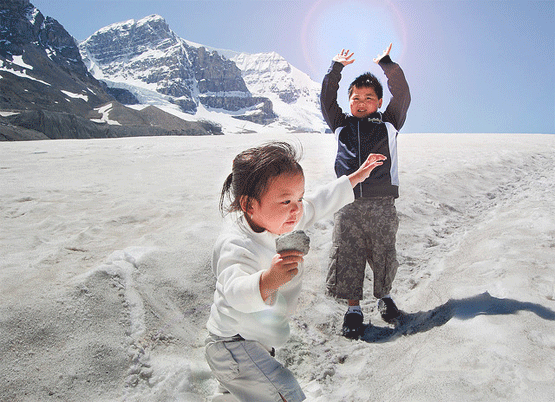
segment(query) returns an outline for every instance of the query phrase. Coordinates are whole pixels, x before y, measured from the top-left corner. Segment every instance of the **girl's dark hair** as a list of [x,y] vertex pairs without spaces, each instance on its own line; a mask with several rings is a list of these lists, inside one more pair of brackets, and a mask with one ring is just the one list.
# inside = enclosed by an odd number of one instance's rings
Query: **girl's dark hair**
[[348,95],[350,99],[354,88],[362,88],[366,87],[369,88],[373,88],[379,100],[383,98],[383,88],[378,78],[373,74],[368,72],[361,75],[354,80],[350,85],[348,89]]
[[[248,207],[253,199],[259,201],[273,179],[282,174],[304,174],[302,168],[298,162],[301,156],[293,146],[285,142],[276,141],[245,150],[236,156],[233,162],[232,172],[224,182],[220,198],[220,209],[221,213],[240,211]],[[231,201],[229,205],[225,207],[226,197]],[[246,204],[242,205],[243,200]]]

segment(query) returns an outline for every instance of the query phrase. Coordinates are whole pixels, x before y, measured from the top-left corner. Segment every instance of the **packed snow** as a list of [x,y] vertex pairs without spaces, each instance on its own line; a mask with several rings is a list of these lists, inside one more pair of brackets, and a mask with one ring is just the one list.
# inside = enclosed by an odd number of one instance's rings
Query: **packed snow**
[[[205,324],[215,285],[210,264],[211,248],[223,221],[218,211],[219,192],[236,153],[271,139],[285,139],[303,147],[307,191],[333,179],[334,135],[316,134],[288,134],[275,130],[259,134],[204,137],[172,137],[45,141],[0,143],[0,401],[66,400],[71,401],[209,401],[217,385],[204,359]],[[291,323],[293,336],[276,355],[296,376],[310,401],[553,401],[555,383],[555,135],[522,134],[400,134],[399,141],[401,196],[396,203],[401,220],[398,238],[399,270],[392,295],[406,315],[398,328],[384,323],[379,317],[368,280],[363,310],[373,325],[358,342],[339,336],[345,305],[323,293],[333,218],[320,221],[309,232],[312,248],[305,260],[307,273],[299,308]]]
[[88,95],[81,94],[75,93],[69,91],[63,90],[61,90],[62,93],[71,98],[76,99],[81,99],[85,101],[86,102],[88,102]]
[[0,111],[0,116],[5,117],[7,117],[20,114],[19,112],[14,112]]
[[35,78],[27,74],[27,70],[33,70],[32,66],[28,65],[24,63],[21,56],[13,56],[14,58],[13,62],[8,61],[6,60],[0,68],[0,79],[3,78],[1,73],[2,71],[10,73],[19,77],[29,79],[43,84],[51,87],[51,84],[41,80]]
[[90,119],[91,121],[99,123],[106,123],[110,125],[121,125],[119,122],[114,120],[110,119],[110,113],[113,108],[113,104],[109,102],[109,104],[103,106],[99,108],[93,109],[96,111],[100,114],[101,114],[101,118],[99,119]]
[[12,55],[13,62],[12,60],[12,62],[13,64],[26,69],[33,70],[33,66],[30,65],[24,62],[23,59],[22,55]]

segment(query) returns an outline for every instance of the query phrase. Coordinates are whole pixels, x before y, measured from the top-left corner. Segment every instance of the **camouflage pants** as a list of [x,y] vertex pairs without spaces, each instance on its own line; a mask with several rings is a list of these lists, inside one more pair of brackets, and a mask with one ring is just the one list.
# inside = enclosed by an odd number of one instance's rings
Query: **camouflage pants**
[[327,290],[334,297],[353,300],[362,300],[366,265],[368,263],[373,272],[373,294],[377,299],[389,294],[398,268],[395,244],[399,221],[396,210],[394,197],[377,197],[375,198],[359,198],[336,213],[329,269],[327,280]]

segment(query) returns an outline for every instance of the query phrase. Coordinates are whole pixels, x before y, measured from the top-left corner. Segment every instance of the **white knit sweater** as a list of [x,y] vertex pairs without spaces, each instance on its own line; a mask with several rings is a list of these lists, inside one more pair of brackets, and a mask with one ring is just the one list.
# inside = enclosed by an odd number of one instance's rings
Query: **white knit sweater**
[[[221,337],[230,337],[238,334],[248,340],[256,340],[268,348],[283,345],[289,337],[289,316],[295,311],[304,273],[304,266],[300,264],[298,274],[289,282],[280,287],[272,305],[266,304],[262,298],[259,285],[260,277],[264,271],[270,268],[272,259],[276,253],[275,244],[276,235],[265,231],[261,233],[254,232],[241,214],[232,214],[230,221],[214,245],[212,267],[217,280],[213,303],[207,327],[210,332]],[[332,214],[355,199],[351,184],[346,175],[316,190],[311,196],[305,196],[303,201],[304,213],[296,229],[305,229],[311,226],[317,221]]]

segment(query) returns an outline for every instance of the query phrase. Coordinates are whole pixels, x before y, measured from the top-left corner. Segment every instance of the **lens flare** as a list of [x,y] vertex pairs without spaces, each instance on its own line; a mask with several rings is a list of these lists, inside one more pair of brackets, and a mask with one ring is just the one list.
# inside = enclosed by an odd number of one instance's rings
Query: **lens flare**
[[353,51],[360,69],[369,69],[373,63],[372,59],[383,52],[389,43],[393,43],[392,57],[397,61],[402,61],[407,36],[403,20],[399,11],[391,1],[383,0],[317,0],[305,17],[303,23],[301,34],[302,47],[305,60],[310,70],[309,74],[319,80],[328,68],[332,58],[343,48]]

